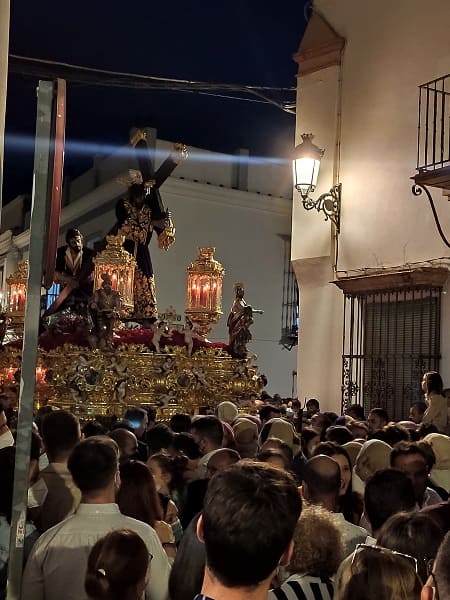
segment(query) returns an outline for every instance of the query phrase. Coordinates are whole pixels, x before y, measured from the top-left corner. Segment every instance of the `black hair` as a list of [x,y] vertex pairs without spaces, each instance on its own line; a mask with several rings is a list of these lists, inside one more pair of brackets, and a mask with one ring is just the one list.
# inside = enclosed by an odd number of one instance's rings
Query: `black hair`
[[81,237],[82,241],[83,240],[83,236],[79,230],[75,228],[71,228],[66,232],[65,239],[66,243],[70,243],[68,242],[76,237]]
[[286,472],[263,463],[241,462],[230,466],[218,473],[210,480],[204,503],[203,514],[203,536],[205,544],[207,566],[223,585],[230,588],[255,586],[270,576],[289,547],[301,510],[301,500],[294,478]]
[[220,419],[212,415],[197,418],[191,425],[191,432],[196,431],[198,435],[207,439],[212,443],[220,447],[222,445],[223,435],[223,427]]
[[74,482],[83,494],[104,489],[112,482],[118,469],[119,459],[119,449],[115,441],[109,438],[101,436],[94,436],[80,442],[73,450],[68,460],[68,468],[72,476]]
[[78,419],[72,413],[62,410],[51,412],[44,416],[41,426],[41,433],[45,448],[47,453],[51,459],[59,453],[63,453],[70,452],[80,440],[80,431]]
[[377,471],[373,476],[369,478],[366,484],[364,495],[364,500],[365,512],[373,531],[377,531],[387,520],[392,515],[402,511],[409,511],[414,510],[416,503],[414,490],[412,482],[406,474],[396,469],[389,468]]

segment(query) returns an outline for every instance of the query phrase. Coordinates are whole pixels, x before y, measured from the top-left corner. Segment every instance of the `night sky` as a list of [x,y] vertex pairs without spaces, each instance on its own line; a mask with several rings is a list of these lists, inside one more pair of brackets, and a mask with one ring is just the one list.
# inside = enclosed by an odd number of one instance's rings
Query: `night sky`
[[[174,2],[76,0],[72,2],[14,0],[11,5],[10,53],[111,70],[202,81],[275,86],[295,86],[296,67],[291,56],[297,49],[305,27],[305,0],[288,0],[282,3],[266,0],[245,0]],[[195,94],[97,87],[68,83],[65,175],[75,176],[90,166],[92,153],[107,153],[106,144],[127,144],[129,128],[134,125],[156,127],[160,138],[223,152],[231,152],[240,147],[249,148],[252,155],[287,157],[294,140],[295,117],[272,106]],[[37,79],[9,73],[6,122],[4,202],[11,200],[16,194],[31,192]],[[70,141],[90,142],[83,153],[83,144],[72,150]]]

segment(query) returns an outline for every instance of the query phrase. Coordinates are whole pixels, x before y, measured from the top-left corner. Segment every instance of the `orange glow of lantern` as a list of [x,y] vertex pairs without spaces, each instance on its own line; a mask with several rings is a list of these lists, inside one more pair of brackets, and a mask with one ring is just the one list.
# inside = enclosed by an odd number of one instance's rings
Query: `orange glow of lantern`
[[199,254],[197,259],[188,267],[187,296],[187,306],[185,313],[192,321],[197,324],[199,331],[206,336],[211,330],[211,325],[217,323],[222,313],[221,301],[222,299],[222,285],[223,277],[225,272],[222,266],[214,257],[215,248],[211,247],[199,248]]

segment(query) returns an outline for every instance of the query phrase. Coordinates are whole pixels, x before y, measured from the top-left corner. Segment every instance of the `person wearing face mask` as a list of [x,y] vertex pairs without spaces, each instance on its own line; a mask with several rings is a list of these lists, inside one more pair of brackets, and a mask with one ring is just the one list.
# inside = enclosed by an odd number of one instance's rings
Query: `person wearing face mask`
[[152,575],[144,593],[153,600],[168,600],[168,579],[170,571],[170,563],[156,532],[150,525],[123,515],[115,501],[117,492],[120,486],[119,461],[119,449],[114,441],[104,436],[94,436],[80,442],[73,450],[68,461],[68,468],[82,495],[80,506],[75,514],[43,534],[34,546],[25,568],[21,600],[78,600],[85,597],[84,584],[89,552],[99,538],[114,529],[127,529],[135,532],[143,539],[148,551],[152,556]]
[[197,471],[197,478],[201,479],[206,477],[206,471],[208,462],[211,457],[218,449],[222,448],[223,434],[223,429],[221,421],[215,416],[210,415],[199,417],[194,420],[191,426],[190,432],[198,446],[202,456],[198,464]]

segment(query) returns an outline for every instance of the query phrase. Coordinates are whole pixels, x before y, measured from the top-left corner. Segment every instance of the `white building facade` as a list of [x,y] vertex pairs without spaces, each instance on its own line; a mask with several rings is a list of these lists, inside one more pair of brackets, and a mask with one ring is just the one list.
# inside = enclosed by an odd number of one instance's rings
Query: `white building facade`
[[[292,259],[300,290],[300,326],[298,359],[299,397],[318,397],[323,408],[341,413],[341,407],[357,401],[366,407],[385,406],[394,418],[405,418],[410,402],[420,399],[420,381],[423,370],[440,370],[445,385],[450,386],[450,297],[447,293],[450,250],[441,240],[425,195],[414,197],[411,189],[417,165],[425,165],[418,156],[418,87],[450,73],[450,39],[447,32],[450,10],[448,0],[408,0],[365,2],[358,0],[314,0],[314,11],[295,59],[299,65],[296,140],[298,145],[302,132],[313,132],[316,144],[325,150],[314,198],[338,183],[342,184],[340,232],[315,211],[305,212],[299,194],[294,190],[292,237]],[[419,154],[423,154],[425,141],[432,148],[434,126],[436,150],[433,163],[430,149],[427,162],[431,171],[449,166],[449,97],[437,83],[438,94],[423,95]],[[444,231],[450,238],[450,209],[445,191],[431,184],[430,190]]]
[[[249,352],[258,355],[257,363],[261,372],[266,374],[269,382],[266,391],[287,397],[292,395],[293,373],[296,368],[296,347],[290,352],[280,345],[286,244],[291,230],[291,191],[290,168],[278,161],[252,159],[242,151],[233,156],[191,148],[188,160],[179,166],[160,190],[164,204],[172,213],[176,231],[176,243],[166,252],[159,250],[156,239],[151,239],[150,250],[155,274],[158,308],[160,312],[172,305],[183,318],[186,305],[187,266],[198,256],[198,246],[216,247],[215,258],[221,262],[226,271],[223,286],[223,316],[210,334],[211,341],[228,341],[226,322],[228,312],[234,299],[234,283],[242,281],[245,286],[247,303],[264,310],[263,316],[256,315],[252,330],[253,340],[249,345]],[[64,244],[64,235],[69,227],[81,229],[88,247],[102,239],[115,223],[115,206],[117,199],[126,193],[125,179],[129,168],[136,168],[134,153],[127,147],[104,159],[95,159],[93,168],[78,178],[65,184],[61,226],[60,245]],[[18,261],[28,257],[29,231],[29,204],[26,198],[19,197],[3,209],[0,242],[0,274],[4,294],[7,276],[15,270]],[[156,167],[162,162],[172,149],[172,143],[156,140],[156,131],[149,128],[148,136],[156,141]]]

